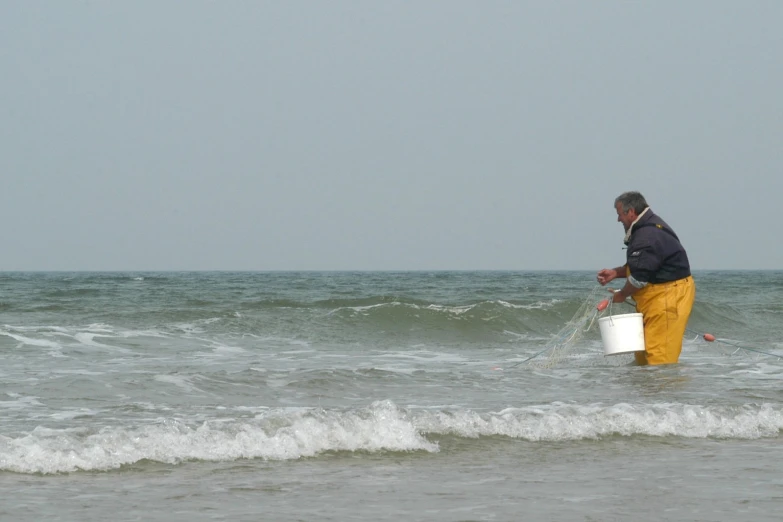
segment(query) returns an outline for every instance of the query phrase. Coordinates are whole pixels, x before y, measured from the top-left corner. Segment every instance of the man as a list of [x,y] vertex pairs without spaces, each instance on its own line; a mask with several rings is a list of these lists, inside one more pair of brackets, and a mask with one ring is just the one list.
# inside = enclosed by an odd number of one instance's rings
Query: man
[[652,365],[677,363],[682,347],[682,341],[695,298],[695,286],[686,252],[673,230],[650,209],[644,197],[638,192],[625,192],[615,199],[615,207],[618,217],[626,232],[624,242],[627,246],[626,265],[612,269],[601,269],[596,276],[602,286],[617,278],[626,278],[626,282],[622,289],[614,291],[613,302],[620,303],[631,297],[635,300],[637,312],[643,313],[645,352],[636,352],[636,362],[641,365]]

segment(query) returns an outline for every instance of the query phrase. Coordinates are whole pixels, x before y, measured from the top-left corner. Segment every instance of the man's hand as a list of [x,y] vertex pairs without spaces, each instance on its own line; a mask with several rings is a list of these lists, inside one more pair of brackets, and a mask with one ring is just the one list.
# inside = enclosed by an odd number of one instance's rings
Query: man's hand
[[617,278],[617,274],[616,270],[612,269],[603,269],[598,272],[597,276],[597,280],[602,286],[608,283]]

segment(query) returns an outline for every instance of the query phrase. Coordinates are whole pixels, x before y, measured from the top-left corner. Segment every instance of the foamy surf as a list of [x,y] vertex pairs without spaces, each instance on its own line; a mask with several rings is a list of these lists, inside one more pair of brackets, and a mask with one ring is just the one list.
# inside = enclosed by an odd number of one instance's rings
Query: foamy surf
[[625,404],[605,405],[574,405],[558,403],[484,413],[468,410],[406,410],[389,401],[378,401],[366,408],[345,411],[299,408],[261,411],[252,419],[215,419],[195,424],[173,419],[160,420],[153,425],[124,428],[110,425],[99,430],[37,428],[30,433],[16,437],[0,437],[0,470],[22,473],[61,473],[81,470],[98,471],[115,469],[145,460],[174,464],[192,460],[211,461],[231,461],[241,459],[290,460],[316,456],[328,452],[439,452],[439,444],[429,438],[446,435],[468,438],[502,436],[535,442],[593,440],[616,436],[636,436],[733,439],[753,439],[778,436],[783,426],[783,411],[770,405],[746,405],[734,408],[678,404],[639,405]]
[[179,420],[163,420],[153,425],[130,428],[108,426],[96,432],[80,429],[49,429],[40,427],[21,437],[0,437],[0,470],[22,473],[60,473],[81,470],[109,470],[146,460],[174,464],[189,460],[226,461],[242,459],[290,460],[313,456],[330,451],[418,451],[437,452],[438,446],[421,435],[403,410],[388,402],[378,402],[365,409],[344,412],[315,409],[278,410],[261,413],[253,420],[220,419],[191,425]]
[[494,413],[481,413],[469,411],[426,413],[417,418],[418,429],[428,433],[451,434],[463,437],[504,436],[532,441],[556,441],[594,439],[615,436],[636,436],[737,439],[753,439],[778,436],[783,426],[783,411],[768,404],[736,407],[675,404],[635,405],[622,403],[613,405],[575,405],[555,403],[550,405],[508,409]]

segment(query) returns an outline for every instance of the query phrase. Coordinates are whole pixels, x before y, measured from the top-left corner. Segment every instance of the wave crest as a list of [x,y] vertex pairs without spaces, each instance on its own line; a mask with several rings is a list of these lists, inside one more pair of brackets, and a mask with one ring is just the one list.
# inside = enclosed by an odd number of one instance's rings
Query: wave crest
[[783,428],[783,411],[768,404],[731,407],[676,404],[634,405],[623,403],[612,405],[577,405],[558,403],[482,413],[470,410],[442,411],[420,410],[409,411],[389,401],[378,401],[365,408],[351,410],[295,409],[264,410],[253,419],[216,419],[193,425],[177,420],[162,420],[155,424],[141,427],[106,427],[97,432],[80,429],[59,430],[40,427],[18,438],[0,437],[0,470],[22,473],[61,473],[82,470],[109,470],[147,460],[175,464],[188,460],[229,461],[240,459],[293,460],[335,451],[366,452],[399,451],[437,452],[440,448],[430,437],[447,435],[466,438],[501,436],[537,442],[593,440],[616,436],[633,436],[736,439],[753,439],[778,436]]

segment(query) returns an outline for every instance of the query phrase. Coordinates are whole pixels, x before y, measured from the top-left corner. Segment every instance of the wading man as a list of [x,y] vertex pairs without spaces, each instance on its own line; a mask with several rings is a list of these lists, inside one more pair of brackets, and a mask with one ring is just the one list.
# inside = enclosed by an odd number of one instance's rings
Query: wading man
[[625,231],[624,241],[627,246],[626,264],[620,267],[600,270],[596,276],[602,286],[617,278],[626,278],[625,286],[614,293],[613,302],[620,303],[631,297],[635,300],[637,312],[643,313],[645,352],[636,352],[636,362],[641,365],[652,365],[676,363],[681,353],[683,337],[695,298],[695,286],[686,252],[673,230],[650,209],[643,195],[638,192],[625,192],[615,199],[615,208],[618,216],[617,220],[623,224]]

